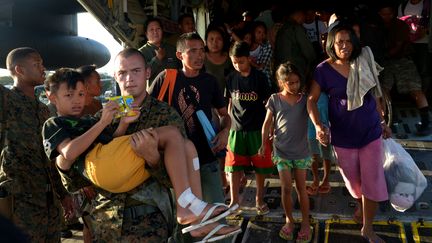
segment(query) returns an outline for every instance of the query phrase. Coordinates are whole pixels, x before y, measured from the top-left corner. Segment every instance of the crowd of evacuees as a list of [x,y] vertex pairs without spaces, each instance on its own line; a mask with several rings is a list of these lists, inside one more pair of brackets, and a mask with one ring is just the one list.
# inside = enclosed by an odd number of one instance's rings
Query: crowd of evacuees
[[[257,216],[272,212],[264,200],[265,179],[278,174],[281,185],[281,201],[286,222],[278,233],[281,238],[303,243],[312,241],[314,231],[310,222],[309,197],[331,192],[329,177],[332,164],[336,164],[351,195],[358,202],[352,220],[362,225],[360,234],[369,242],[385,242],[375,232],[372,226],[379,202],[389,200],[383,167],[383,140],[393,135],[386,121],[383,98],[398,94],[408,94],[417,107],[420,119],[415,130],[416,136],[429,136],[432,132],[429,115],[430,111],[432,44],[430,18],[431,0],[406,0],[399,3],[391,1],[340,9],[321,8],[309,5],[284,4],[274,1],[259,13],[245,11],[239,20],[228,23],[217,21],[211,22],[202,36],[196,32],[194,14],[185,13],[178,18],[179,33],[167,35],[160,19],[149,16],[144,24],[146,40],[139,48],[127,47],[115,56],[113,72],[121,102],[111,99],[102,102],[97,98],[101,92],[100,76],[95,66],[63,67],[45,77],[43,54],[30,47],[19,47],[9,52],[5,63],[15,83],[11,89],[0,87],[1,148],[0,185],[0,238],[13,242],[57,242],[68,233],[67,227],[82,220],[84,242],[229,242],[243,229],[226,223],[226,216],[242,214],[240,194],[247,182],[247,174],[254,171],[256,191],[255,206]],[[46,106],[37,99],[33,88],[43,84],[49,102]],[[293,187],[297,194],[301,215],[299,227],[295,227]],[[307,180],[308,169],[312,174],[312,181]]]

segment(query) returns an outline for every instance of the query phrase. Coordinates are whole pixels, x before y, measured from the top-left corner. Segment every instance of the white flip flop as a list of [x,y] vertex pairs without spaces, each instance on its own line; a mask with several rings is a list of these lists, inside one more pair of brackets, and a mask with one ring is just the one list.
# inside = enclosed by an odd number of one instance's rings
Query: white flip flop
[[214,236],[221,228],[226,227],[230,227],[230,225],[225,224],[221,224],[217,226],[211,231],[200,241],[194,242],[197,243],[214,242],[236,235],[242,232],[241,228],[238,229],[234,231],[228,233],[224,235],[218,235],[214,237],[211,236]]
[[[221,203],[214,203],[214,206],[209,209],[203,218],[200,223],[192,225],[189,226],[181,230],[183,234],[200,228],[204,226],[218,221],[234,213],[235,211],[239,206],[238,204],[232,205],[234,206],[227,208],[229,207],[225,204]],[[227,210],[217,215],[212,218],[210,218],[214,211],[214,210],[219,207],[225,207],[228,209]]]

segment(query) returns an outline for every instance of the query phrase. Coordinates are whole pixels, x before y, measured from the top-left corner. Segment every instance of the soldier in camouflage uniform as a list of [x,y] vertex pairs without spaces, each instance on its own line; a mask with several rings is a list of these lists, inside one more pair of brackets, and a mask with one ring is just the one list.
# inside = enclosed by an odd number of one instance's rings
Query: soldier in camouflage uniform
[[[92,234],[94,242],[166,242],[173,233],[176,223],[176,219],[173,213],[173,204],[168,187],[169,183],[169,178],[163,170],[147,168],[152,175],[152,177],[135,189],[126,193],[110,193],[96,187],[97,195],[92,202],[92,210],[85,220]],[[140,108],[141,114],[137,122],[129,125],[126,134],[132,134],[137,131],[153,127],[172,125],[177,127],[185,134],[182,120],[176,111],[165,103],[160,102],[148,95],[145,90],[146,80],[149,76],[150,70],[146,68],[144,59],[141,53],[135,49],[125,49],[116,56],[115,67],[115,79],[119,84],[123,95],[132,95]],[[150,130],[138,138],[141,144],[137,147],[132,146],[137,154],[144,158],[147,163],[157,167],[163,166],[158,149],[157,135]],[[69,191],[75,191],[90,184],[78,171],[75,164],[70,170],[61,172],[66,186]]]
[[6,117],[6,129],[2,132],[4,144],[1,149],[0,188],[13,196],[13,222],[27,234],[31,242],[60,242],[60,213],[59,194],[53,191],[63,192],[57,171],[45,155],[42,143],[41,129],[44,122],[49,116],[49,109],[34,96],[34,86],[44,83],[45,75],[41,56],[33,49],[25,47],[12,50],[8,55],[6,61],[7,66],[14,80],[14,86],[11,91],[0,86],[0,96],[5,103],[1,108],[3,113]]

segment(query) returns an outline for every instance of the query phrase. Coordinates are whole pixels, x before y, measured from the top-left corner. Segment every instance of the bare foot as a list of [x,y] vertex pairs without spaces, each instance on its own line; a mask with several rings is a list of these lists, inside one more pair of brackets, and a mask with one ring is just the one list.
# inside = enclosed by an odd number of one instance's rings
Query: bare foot
[[[204,209],[199,216],[197,216],[191,212],[191,211],[186,208],[182,208],[178,206],[177,207],[177,220],[179,224],[188,224],[201,221],[204,217],[208,211],[208,210],[214,206],[214,204],[207,204],[207,205]],[[210,217],[211,218],[212,218],[226,211],[228,208],[222,206],[218,206],[213,212]]]
[[319,187],[319,181],[315,181],[315,179],[312,184],[306,186],[306,190],[309,196],[311,196],[316,195]]
[[353,220],[358,224],[363,224],[363,212],[361,206],[357,206],[353,215]]
[[323,181],[321,185],[319,186],[318,191],[321,194],[325,194],[330,192],[331,188],[331,187],[328,181]]
[[367,231],[362,229],[361,233],[362,237],[363,237],[370,243],[385,243],[385,241],[378,236],[374,231]]
[[[204,226],[190,232],[191,236],[195,238],[200,238],[204,237],[212,230],[219,225],[221,224],[216,222]],[[241,227],[237,226],[228,226],[220,229],[215,235],[216,236],[221,235],[225,235],[229,233],[233,232],[239,229]]]

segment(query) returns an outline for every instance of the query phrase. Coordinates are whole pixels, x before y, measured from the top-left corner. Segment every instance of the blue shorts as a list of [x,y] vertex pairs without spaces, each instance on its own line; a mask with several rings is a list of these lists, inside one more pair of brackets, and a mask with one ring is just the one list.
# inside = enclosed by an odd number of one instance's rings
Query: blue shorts
[[318,140],[314,138],[310,138],[312,139],[308,139],[308,144],[310,152],[313,155],[318,155],[324,160],[328,160],[333,161],[334,159],[333,147],[330,144],[326,146],[324,146],[318,142]]

